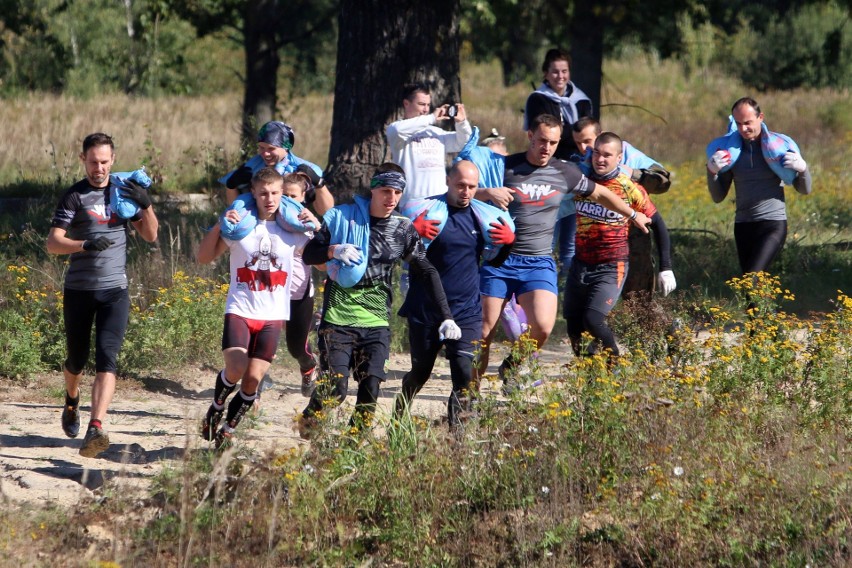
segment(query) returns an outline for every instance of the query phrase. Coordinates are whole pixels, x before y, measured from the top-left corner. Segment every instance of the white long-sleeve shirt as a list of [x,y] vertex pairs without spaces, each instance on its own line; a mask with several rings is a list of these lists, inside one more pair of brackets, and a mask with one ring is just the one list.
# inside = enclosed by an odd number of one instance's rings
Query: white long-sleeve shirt
[[400,201],[400,208],[411,199],[418,199],[447,193],[445,155],[448,153],[459,152],[471,136],[472,128],[467,120],[455,123],[455,132],[446,131],[436,126],[434,113],[397,121],[388,126],[386,133],[391,153],[391,160],[403,168],[406,178],[406,188]]

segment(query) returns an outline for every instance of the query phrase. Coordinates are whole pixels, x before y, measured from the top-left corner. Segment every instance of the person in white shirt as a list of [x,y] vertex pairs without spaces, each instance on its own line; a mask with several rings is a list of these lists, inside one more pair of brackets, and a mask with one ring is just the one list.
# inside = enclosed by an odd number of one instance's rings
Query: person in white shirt
[[[399,205],[400,209],[410,200],[429,197],[446,193],[446,154],[460,152],[472,134],[472,128],[467,119],[463,104],[445,104],[431,111],[431,95],[427,86],[418,83],[405,86],[403,93],[403,118],[388,125],[386,132],[391,154],[391,160],[404,169],[407,186]],[[446,131],[435,124],[452,119],[455,123],[455,131]]]
[[[304,233],[286,231],[275,220],[283,193],[283,177],[273,168],[267,167],[253,174],[251,185],[254,204],[243,215],[254,214],[257,224],[240,240],[225,239],[217,222],[200,243],[196,256],[198,262],[204,264],[212,262],[226,251],[230,251],[230,285],[226,303],[222,345],[225,368],[217,374],[213,400],[202,423],[201,434],[204,439],[214,441],[217,448],[232,438],[237,425],[258,396],[259,383],[268,370],[274,357],[285,321],[290,319],[291,293],[296,283],[293,278],[294,266],[310,237]],[[232,208],[223,215],[233,223],[239,223],[242,217],[240,212]],[[319,225],[319,221],[308,210],[303,209],[304,220]],[[225,409],[226,400],[240,383],[240,389]],[[225,423],[216,431],[224,415]]]

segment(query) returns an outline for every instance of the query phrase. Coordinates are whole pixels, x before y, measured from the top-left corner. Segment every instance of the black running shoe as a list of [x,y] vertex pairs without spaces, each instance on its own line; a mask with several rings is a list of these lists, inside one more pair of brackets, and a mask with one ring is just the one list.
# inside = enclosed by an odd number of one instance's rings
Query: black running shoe
[[216,430],[224,414],[224,408],[218,411],[212,404],[208,409],[206,416],[203,418],[200,429],[200,436],[207,441],[213,441],[215,436]]
[[95,457],[105,451],[109,448],[109,438],[106,432],[101,428],[94,426],[90,426],[87,431],[80,449],[79,454],[85,457]]
[[319,375],[319,369],[318,365],[313,365],[315,366],[301,374],[301,393],[303,397],[307,398],[311,397],[316,387],[316,383]]
[[220,430],[216,434],[214,440],[215,449],[228,449],[233,443],[235,429],[228,426],[228,424],[224,424]]
[[80,414],[77,406],[73,406],[65,405],[62,413],[61,420],[62,428],[67,437],[71,438],[75,438],[79,435],[80,425]]

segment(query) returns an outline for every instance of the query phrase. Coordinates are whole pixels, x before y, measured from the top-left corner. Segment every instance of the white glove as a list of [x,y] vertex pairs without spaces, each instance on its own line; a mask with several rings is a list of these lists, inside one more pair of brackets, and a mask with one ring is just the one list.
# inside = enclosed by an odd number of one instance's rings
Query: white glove
[[731,163],[731,157],[729,152],[725,150],[717,150],[710,158],[707,163],[707,168],[713,175],[717,175],[719,171]]
[[335,245],[333,249],[333,258],[340,261],[347,266],[351,266],[354,264],[361,264],[362,258],[360,248],[351,244],[344,244],[340,245]]
[[675,276],[672,270],[664,270],[659,273],[658,278],[658,285],[664,296],[668,295],[675,290],[677,286]]
[[788,151],[785,155],[782,161],[783,168],[791,169],[799,173],[803,173],[807,168],[807,164],[800,154],[790,151]]
[[447,339],[448,340],[457,340],[461,339],[462,334],[461,330],[453,320],[447,319],[442,322],[439,328],[439,336],[441,340]]

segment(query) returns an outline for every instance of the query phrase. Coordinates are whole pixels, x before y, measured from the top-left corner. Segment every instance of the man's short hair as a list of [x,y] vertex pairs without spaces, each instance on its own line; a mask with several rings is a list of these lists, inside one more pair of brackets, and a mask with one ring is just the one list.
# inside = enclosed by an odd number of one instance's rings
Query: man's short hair
[[596,118],[589,116],[585,117],[582,117],[575,122],[572,126],[572,130],[576,133],[580,133],[586,128],[590,126],[594,126],[596,136],[601,135],[601,124]]
[[405,173],[402,167],[392,162],[385,162],[377,167],[374,174],[378,174],[388,172],[394,172],[399,173],[404,175]]
[[597,136],[595,143],[595,149],[600,145],[615,142],[617,143],[619,148],[619,152],[623,151],[623,143],[621,138],[616,134],[612,132],[604,132]]
[[570,54],[566,51],[560,48],[553,48],[547,51],[542,66],[542,72],[547,73],[552,63],[556,61],[566,61],[570,71],[572,61]]
[[761,111],[758,104],[753,98],[749,97],[742,97],[735,102],[732,107],[731,112],[732,113],[738,108],[742,106],[747,105],[753,108],[756,115],[760,115]]
[[84,138],[82,145],[82,151],[85,155],[89,149],[95,147],[105,145],[109,146],[114,153],[115,146],[112,137],[102,132],[98,132],[89,135]]
[[303,192],[306,192],[308,188],[308,181],[305,175],[300,173],[288,173],[283,176],[282,179],[284,185],[296,185],[300,187]]
[[265,167],[255,173],[252,178],[252,186],[256,183],[263,184],[268,184],[281,182],[284,180],[274,167]]
[[428,95],[430,94],[429,87],[423,83],[418,82],[405,85],[402,92],[402,99],[411,101],[415,98],[416,94],[421,93]]
[[540,125],[544,125],[548,127],[558,127],[561,131],[563,127],[561,118],[550,114],[540,114],[532,119],[529,124],[529,131],[536,131]]

